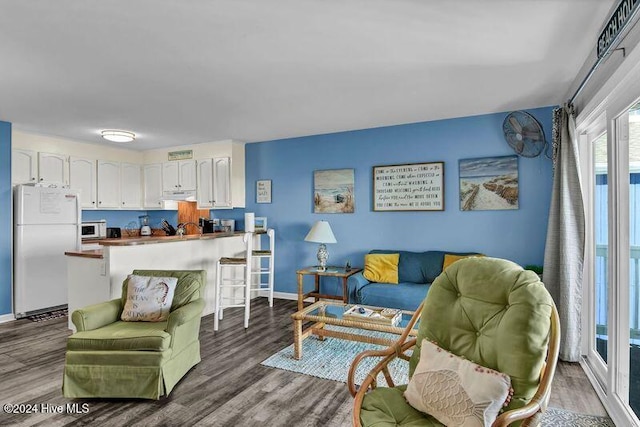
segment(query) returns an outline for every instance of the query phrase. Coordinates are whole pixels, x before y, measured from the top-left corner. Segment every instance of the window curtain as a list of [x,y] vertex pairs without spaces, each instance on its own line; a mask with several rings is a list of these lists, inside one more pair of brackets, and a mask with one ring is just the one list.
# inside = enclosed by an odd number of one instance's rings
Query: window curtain
[[578,147],[575,135],[575,122],[572,108],[566,105],[553,110],[553,157],[554,171],[551,203],[550,207],[544,261],[544,282],[555,301],[559,312],[561,328],[560,359],[567,361],[576,362],[580,357],[583,264],[584,258],[585,223],[580,174]]

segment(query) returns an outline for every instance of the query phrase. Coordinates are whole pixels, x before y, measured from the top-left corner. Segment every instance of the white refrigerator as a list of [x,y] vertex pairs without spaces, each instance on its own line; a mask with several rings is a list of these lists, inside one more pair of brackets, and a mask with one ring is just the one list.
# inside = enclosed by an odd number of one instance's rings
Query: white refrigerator
[[81,246],[81,208],[78,192],[69,189],[22,185],[14,188],[14,313],[17,318],[67,304],[67,277],[65,251],[78,250]]

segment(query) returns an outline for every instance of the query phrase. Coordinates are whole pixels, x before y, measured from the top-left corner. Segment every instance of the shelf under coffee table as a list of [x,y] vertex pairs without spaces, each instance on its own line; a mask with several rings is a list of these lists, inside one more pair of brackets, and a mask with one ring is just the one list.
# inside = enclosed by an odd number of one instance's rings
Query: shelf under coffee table
[[[291,315],[293,320],[294,338],[294,359],[299,360],[302,356],[302,342],[312,334],[318,336],[321,341],[325,337],[333,337],[346,340],[362,342],[387,346],[393,344],[396,340],[370,336],[357,333],[356,329],[390,333],[401,335],[414,314],[412,311],[401,311],[401,318],[397,327],[389,324],[375,323],[363,320],[343,317],[344,312],[354,305],[331,301],[318,301]],[[324,328],[325,324],[353,328],[354,332],[342,332]],[[418,321],[408,335],[417,336]],[[315,322],[304,330],[303,329],[304,322]],[[381,307],[362,306],[375,310],[381,310]]]

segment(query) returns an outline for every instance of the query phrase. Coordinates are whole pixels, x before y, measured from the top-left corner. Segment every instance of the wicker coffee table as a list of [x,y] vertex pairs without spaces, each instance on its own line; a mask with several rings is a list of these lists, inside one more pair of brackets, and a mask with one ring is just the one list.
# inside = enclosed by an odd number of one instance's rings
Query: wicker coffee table
[[[354,305],[331,301],[318,301],[292,314],[294,334],[294,359],[299,360],[302,356],[302,342],[312,334],[318,336],[321,341],[325,337],[333,337],[341,339],[389,346],[396,340],[369,336],[359,333],[357,329],[391,333],[401,335],[414,313],[410,311],[402,311],[400,321],[397,326],[373,323],[358,319],[347,319],[343,317],[344,312]],[[353,333],[337,331],[323,328],[326,324],[354,328]],[[418,321],[408,335],[417,336]],[[303,330],[304,322],[313,322],[311,326]],[[381,307],[362,306],[375,310],[381,310]]]

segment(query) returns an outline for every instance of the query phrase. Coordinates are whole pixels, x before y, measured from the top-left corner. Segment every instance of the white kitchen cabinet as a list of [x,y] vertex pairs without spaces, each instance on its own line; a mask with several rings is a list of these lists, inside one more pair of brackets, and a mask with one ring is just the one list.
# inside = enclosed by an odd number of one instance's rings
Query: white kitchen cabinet
[[141,169],[139,164],[125,163],[121,163],[120,168],[121,208],[126,209],[138,209],[142,207],[142,192]]
[[35,151],[19,149],[12,149],[12,185],[33,183],[37,182],[37,154]]
[[162,163],[156,163],[154,164],[148,164],[143,166],[143,207],[150,209],[162,209],[162,193],[163,189],[162,170]]
[[119,208],[121,204],[120,179],[120,163],[111,161],[98,160],[97,165],[97,183],[98,209],[115,208]]
[[213,208],[232,208],[231,185],[231,165],[230,158],[226,157],[221,158],[213,158],[213,193],[214,199]]
[[195,191],[197,184],[197,167],[196,160],[183,160],[163,163],[162,178],[164,191]]
[[63,186],[67,184],[67,156],[59,154],[52,153],[38,152],[38,178],[39,182],[48,183],[56,185]]
[[230,166],[230,160],[227,156],[222,158],[204,159],[198,160],[197,165],[198,178],[197,193],[198,207],[202,209],[231,208],[232,206],[230,182],[231,175]]
[[69,187],[80,192],[81,207],[84,209],[95,209],[97,206],[97,188],[96,161],[97,160],[71,156],[69,160]]
[[213,189],[213,159],[203,159],[197,161],[197,200],[198,208],[203,209],[209,209],[213,207],[214,200]]

